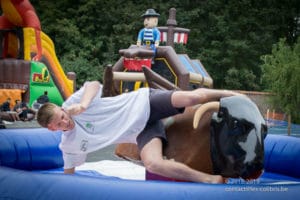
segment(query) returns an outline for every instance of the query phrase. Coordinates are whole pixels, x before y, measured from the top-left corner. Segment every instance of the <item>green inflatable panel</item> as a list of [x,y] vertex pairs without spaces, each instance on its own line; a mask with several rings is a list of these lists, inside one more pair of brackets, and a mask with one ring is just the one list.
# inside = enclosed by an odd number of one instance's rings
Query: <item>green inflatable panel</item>
[[36,100],[39,96],[44,94],[44,91],[47,91],[50,102],[60,105],[63,103],[63,98],[53,80],[49,71],[44,63],[38,62],[33,62],[32,60],[31,64],[30,85],[30,96],[29,105],[32,106],[32,105]]

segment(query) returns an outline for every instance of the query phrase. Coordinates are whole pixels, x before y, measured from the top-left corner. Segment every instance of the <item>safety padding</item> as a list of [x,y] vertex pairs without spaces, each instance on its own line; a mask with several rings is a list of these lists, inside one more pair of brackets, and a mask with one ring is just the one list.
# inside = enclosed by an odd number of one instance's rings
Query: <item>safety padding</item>
[[268,134],[265,140],[265,160],[264,164],[266,172],[272,172],[270,173],[280,174],[297,178],[300,178],[300,142],[300,138],[289,136],[276,135]]
[[[225,198],[234,199],[254,199],[258,200],[275,199],[293,199],[300,195],[300,182],[288,181],[265,182],[261,184],[259,181],[253,184],[245,183],[215,184],[190,183],[159,181],[144,181],[124,180],[116,178],[99,175],[92,176],[80,175],[63,175],[62,171],[52,173],[48,170],[30,172],[18,169],[48,169],[62,167],[63,163],[61,153],[58,147],[60,140],[61,132],[51,132],[46,129],[36,128],[38,129],[8,129],[0,130],[0,161],[2,166],[0,166],[0,199],[16,199],[20,200],[53,199],[59,200],[72,199],[87,199],[91,200],[98,199],[197,199],[221,199]],[[265,141],[266,155],[266,171],[277,175],[284,174],[293,177],[300,175],[295,169],[299,169],[299,138],[287,137],[275,135],[268,135]],[[13,167],[17,169],[3,167],[5,166]]]
[[105,199],[109,200],[126,199],[160,200],[171,199],[184,199],[188,200],[195,199],[229,199],[233,200],[248,199],[262,200],[271,199],[293,199],[300,194],[300,183],[288,184],[278,184],[274,185],[268,184],[212,184],[190,183],[183,183],[159,181],[140,181],[111,179],[98,177],[94,178],[90,177],[56,174],[42,174],[1,167],[0,168],[0,199],[37,200],[37,199],[50,200],[64,200],[68,199],[77,200],[92,200]]
[[31,129],[0,129],[0,165],[18,169],[31,170],[43,170],[57,168],[62,167],[63,163],[62,154],[58,146],[61,136],[61,132],[51,132],[46,129],[42,128],[35,128]]

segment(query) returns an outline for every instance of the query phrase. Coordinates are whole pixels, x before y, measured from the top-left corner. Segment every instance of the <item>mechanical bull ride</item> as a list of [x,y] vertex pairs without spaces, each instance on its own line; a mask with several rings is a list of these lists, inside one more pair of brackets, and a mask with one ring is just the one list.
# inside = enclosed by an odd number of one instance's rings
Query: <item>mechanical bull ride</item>
[[[181,162],[197,170],[212,174],[218,174],[229,178],[242,178],[246,180],[255,179],[261,175],[263,170],[264,152],[264,145],[263,141],[267,133],[267,128],[266,123],[256,105],[250,99],[245,96],[235,96],[223,98],[218,102],[212,102],[205,104],[186,108],[185,113],[164,119],[165,128],[168,140],[168,144],[164,148],[163,152],[166,159],[171,159],[178,162]],[[116,155],[123,158],[137,163],[141,163],[138,150],[136,144],[118,144],[115,150]],[[104,91],[108,94],[112,86],[111,82],[113,77],[113,72],[107,68],[104,84]],[[162,79],[161,81],[156,81],[155,87],[158,82],[162,83],[170,90],[173,85]],[[150,69],[143,68],[146,79],[152,73]],[[148,179],[152,179],[153,175],[147,171]],[[160,75],[153,74],[156,78]],[[147,83],[151,86],[151,80]],[[111,78],[109,81],[107,77]],[[161,86],[158,88],[165,88]]]

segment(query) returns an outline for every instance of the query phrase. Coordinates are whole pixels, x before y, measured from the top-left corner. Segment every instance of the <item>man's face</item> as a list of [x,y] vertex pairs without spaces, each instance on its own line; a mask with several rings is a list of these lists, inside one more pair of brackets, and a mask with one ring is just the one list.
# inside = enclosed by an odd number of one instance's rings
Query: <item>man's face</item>
[[69,116],[67,112],[60,107],[56,107],[55,109],[54,107],[54,115],[52,120],[48,125],[48,129],[52,131],[58,131],[56,130],[66,131],[71,130],[73,129],[75,124],[74,123],[70,116]]

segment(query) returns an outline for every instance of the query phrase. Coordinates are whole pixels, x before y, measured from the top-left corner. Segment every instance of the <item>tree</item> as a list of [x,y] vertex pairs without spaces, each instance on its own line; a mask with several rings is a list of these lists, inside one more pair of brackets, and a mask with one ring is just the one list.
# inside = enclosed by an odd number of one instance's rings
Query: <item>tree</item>
[[230,85],[231,86],[230,88],[234,90],[240,90],[240,88],[242,88],[249,91],[253,90],[253,89],[257,91],[259,87],[259,85],[256,81],[257,78],[256,77],[253,72],[248,69],[241,69],[239,70],[235,68],[232,68],[228,70],[226,75],[225,76],[225,81],[226,85]]
[[[191,29],[188,42],[184,50],[192,59],[200,59],[207,70],[214,80],[214,88],[232,88],[239,86],[241,90],[257,90],[262,89],[261,80],[260,56],[271,52],[272,44],[276,43],[279,38],[286,37],[289,44],[295,43],[295,36],[300,33],[296,31],[299,26],[295,18],[299,16],[300,5],[297,0],[283,1],[272,0],[258,1],[245,0],[235,1],[213,0],[190,1],[175,0],[165,1],[161,0],[153,1],[147,1],[135,0],[131,1],[119,0],[110,1],[104,0],[82,0],[78,1],[72,0],[57,1],[37,0],[30,0],[36,10],[42,25],[42,29],[54,42],[59,60],[63,68],[73,69],[72,62],[76,63],[77,58],[87,62],[86,64],[100,80],[102,76],[97,68],[91,67],[97,65],[103,69],[106,64],[113,64],[121,57],[118,53],[119,49],[128,48],[131,44],[135,44],[138,31],[144,26],[141,16],[148,8],[154,8],[160,15],[158,26],[165,26],[169,13],[169,9],[173,7],[177,9],[176,18],[178,26]],[[247,84],[242,78],[236,82],[231,80],[234,70],[241,70],[240,74],[249,73],[252,78],[247,80]],[[78,73],[80,81],[91,77],[81,77],[86,73]],[[80,68],[74,68],[77,73]]]
[[290,31],[296,28],[293,20],[299,13],[299,5],[296,1],[282,2],[270,0],[262,1],[250,1],[246,0],[236,1],[225,1],[213,0],[211,1],[204,1],[197,7],[202,8],[199,12],[199,16],[193,15],[198,19],[198,23],[191,24],[190,28],[192,29],[191,38],[194,33],[192,44],[188,43],[188,48],[196,49],[198,46],[198,55],[214,79],[214,86],[220,88],[231,88],[236,86],[234,81],[225,81],[231,79],[229,70],[234,69],[245,71],[246,70],[255,75],[255,79],[246,81],[254,81],[251,85],[255,87],[249,87],[241,83],[241,89],[251,89],[249,90],[263,89],[256,86],[260,86],[259,81],[261,77],[260,56],[270,52],[272,44],[276,43],[280,37],[287,37],[289,41],[293,41]]
[[297,44],[290,46],[286,43],[286,39],[281,39],[278,43],[273,46],[272,50],[272,54],[262,56],[263,64],[263,74],[264,82],[266,85],[274,95],[272,99],[275,106],[282,108],[284,112],[292,116],[292,121],[298,123],[300,122],[300,37],[298,37]]

